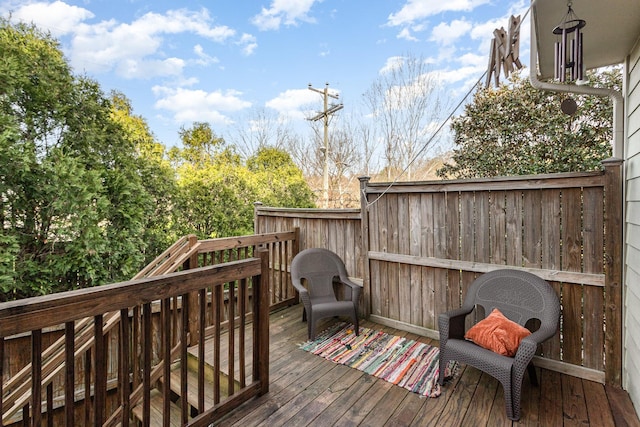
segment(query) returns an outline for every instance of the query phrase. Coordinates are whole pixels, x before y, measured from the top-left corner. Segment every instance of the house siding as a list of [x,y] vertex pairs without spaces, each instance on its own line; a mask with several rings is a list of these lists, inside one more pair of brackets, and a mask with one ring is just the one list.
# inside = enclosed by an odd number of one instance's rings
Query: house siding
[[627,134],[626,149],[626,247],[625,270],[625,326],[624,347],[625,355],[623,369],[623,383],[636,407],[637,412],[640,408],[640,338],[640,288],[640,40],[630,54],[627,64],[628,73],[626,83],[626,130]]

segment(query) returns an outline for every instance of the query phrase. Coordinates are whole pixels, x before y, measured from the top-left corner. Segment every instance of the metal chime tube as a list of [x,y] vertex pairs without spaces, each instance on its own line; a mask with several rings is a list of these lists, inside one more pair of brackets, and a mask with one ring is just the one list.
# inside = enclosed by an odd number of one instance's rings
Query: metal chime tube
[[583,35],[579,27],[576,30],[576,34],[575,38],[576,42],[576,54],[575,67],[577,71],[577,80],[580,81],[584,79],[583,51]]
[[554,67],[554,79],[559,79],[560,75],[560,66],[561,62],[560,55],[560,42],[555,42],[554,47],[554,56],[555,60]]
[[577,46],[576,39],[574,38],[570,40],[570,53],[569,64],[568,64],[570,68],[570,79],[575,82],[576,76],[576,68]]
[[566,74],[567,42],[567,35],[566,28],[562,28],[562,35],[560,51],[560,82],[566,82]]

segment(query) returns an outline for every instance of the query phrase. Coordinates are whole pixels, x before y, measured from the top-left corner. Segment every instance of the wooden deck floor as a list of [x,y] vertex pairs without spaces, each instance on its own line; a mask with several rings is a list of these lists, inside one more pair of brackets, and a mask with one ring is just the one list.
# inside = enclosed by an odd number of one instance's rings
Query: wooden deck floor
[[[472,367],[462,366],[453,381],[444,387],[440,398],[425,398],[351,368],[335,364],[299,349],[298,345],[306,340],[306,323],[301,322],[301,305],[271,314],[270,373],[270,392],[245,404],[216,425],[223,426],[373,426],[546,426],[640,426],[638,419],[626,392],[591,382],[545,370],[538,370],[539,387],[531,387],[527,378],[523,387],[522,420],[513,423],[505,417],[503,390],[497,381]],[[426,338],[363,321],[362,326],[376,328],[429,343],[437,344]],[[330,323],[330,319],[318,329]]]

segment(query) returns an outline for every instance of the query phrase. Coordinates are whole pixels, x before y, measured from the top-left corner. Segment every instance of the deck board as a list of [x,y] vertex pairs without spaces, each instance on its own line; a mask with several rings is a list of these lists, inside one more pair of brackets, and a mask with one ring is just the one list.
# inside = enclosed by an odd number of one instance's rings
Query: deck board
[[[621,425],[640,426],[627,394],[620,390],[607,388],[600,384],[537,368],[540,387],[533,387],[525,375],[522,398],[522,419],[517,422],[510,421],[505,414],[503,389],[499,382],[474,368],[462,365],[454,379],[443,387],[441,396],[437,398],[425,398],[380,379],[365,374],[357,370],[338,365],[299,349],[299,345],[306,341],[306,324],[301,321],[302,306],[294,306],[271,315],[270,370],[270,393],[249,401],[214,425],[227,426],[341,426],[492,426],[564,426],[575,425],[607,426]],[[437,341],[363,320],[361,326],[377,329],[436,345]],[[326,319],[318,325],[318,330],[330,325],[335,319]]]

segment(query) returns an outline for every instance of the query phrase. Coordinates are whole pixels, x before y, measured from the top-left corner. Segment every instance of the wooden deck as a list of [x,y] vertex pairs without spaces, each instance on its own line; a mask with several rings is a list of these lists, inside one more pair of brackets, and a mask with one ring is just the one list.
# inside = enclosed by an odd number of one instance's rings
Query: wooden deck
[[[531,387],[526,377],[523,388],[522,419],[518,422],[512,422],[505,417],[503,390],[497,381],[472,367],[462,366],[453,381],[444,387],[440,398],[425,398],[351,368],[335,364],[297,348],[306,338],[306,323],[301,322],[301,306],[299,305],[271,314],[270,371],[270,392],[245,404],[217,424],[221,426],[344,426],[509,426],[513,425],[540,426],[640,426],[638,419],[626,392],[592,382],[538,368],[539,387]],[[376,328],[429,343],[438,344],[429,339],[365,321],[362,326]],[[330,319],[320,325],[319,330],[334,320]]]

